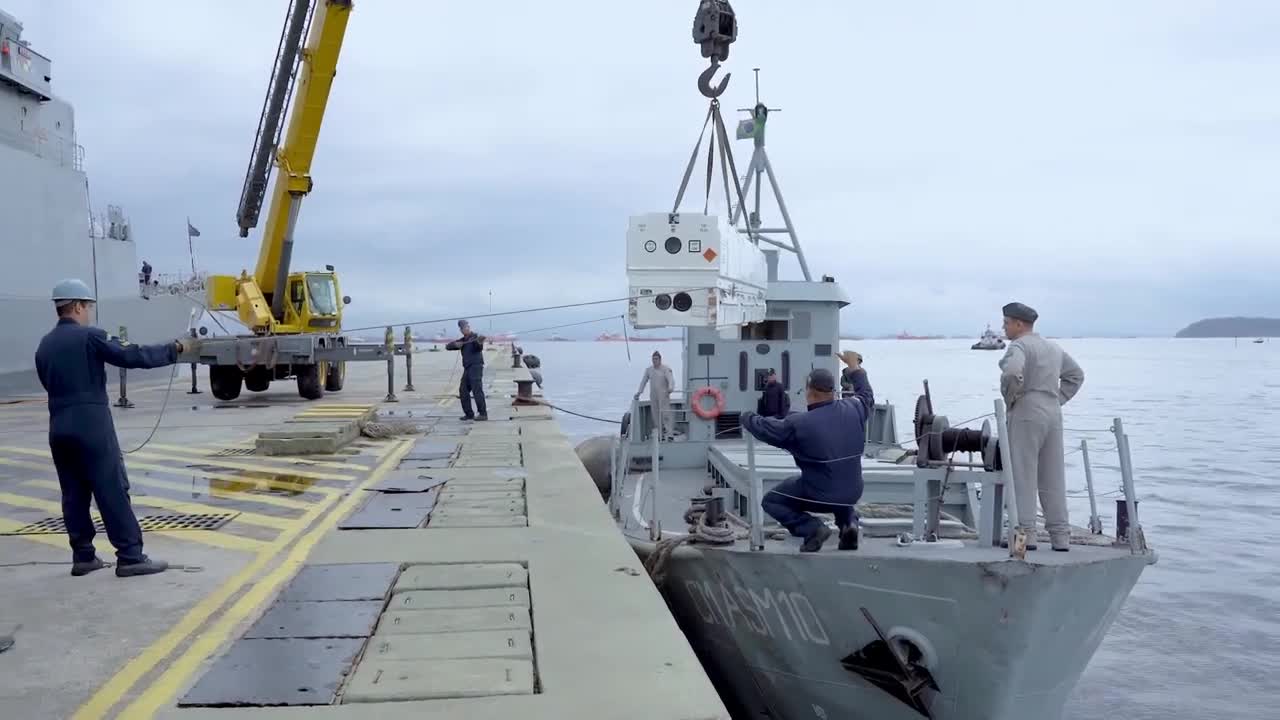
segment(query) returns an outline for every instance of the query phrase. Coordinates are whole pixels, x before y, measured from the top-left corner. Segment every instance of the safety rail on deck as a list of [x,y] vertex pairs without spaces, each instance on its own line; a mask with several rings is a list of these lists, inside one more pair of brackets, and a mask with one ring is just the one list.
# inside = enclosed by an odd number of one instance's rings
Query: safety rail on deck
[[[979,521],[979,544],[983,546],[999,546],[1006,543],[1011,556],[1021,557],[1029,540],[1016,523],[1016,502],[1009,442],[999,442],[1002,470],[988,471],[971,469],[948,471],[952,476],[962,472],[980,474],[984,488],[977,514]],[[1123,505],[1128,526],[1122,536],[1117,528],[1117,543],[1124,539],[1134,555],[1147,554],[1148,550],[1138,516],[1136,493],[1128,437],[1118,416],[1109,430],[1115,435],[1122,483]],[[752,550],[764,550],[763,480],[756,462],[756,439],[749,433],[743,433],[746,440],[746,489],[750,545]],[[914,535],[918,538],[933,533],[923,530],[928,516],[938,514],[932,506],[945,500],[945,480],[941,492],[929,491],[932,469],[911,467],[910,471],[915,475],[916,492],[912,502]],[[1094,534],[1102,534],[1101,522],[1098,516],[1092,470],[1086,442],[1082,440],[1081,448],[1091,512],[1089,529]],[[1005,406],[1002,400],[995,400],[994,407],[1000,439],[1009,437]],[[657,493],[657,445],[654,441],[653,492]]]

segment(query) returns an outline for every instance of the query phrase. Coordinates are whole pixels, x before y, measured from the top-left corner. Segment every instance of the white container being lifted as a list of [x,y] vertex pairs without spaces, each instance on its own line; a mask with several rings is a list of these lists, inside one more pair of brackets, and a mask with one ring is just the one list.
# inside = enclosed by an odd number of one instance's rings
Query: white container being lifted
[[668,326],[726,328],[764,320],[766,311],[767,273],[765,258],[759,246],[734,229],[722,217],[697,213],[672,213],[660,212],[631,216],[627,236],[627,267],[629,290],[629,320],[636,329]]

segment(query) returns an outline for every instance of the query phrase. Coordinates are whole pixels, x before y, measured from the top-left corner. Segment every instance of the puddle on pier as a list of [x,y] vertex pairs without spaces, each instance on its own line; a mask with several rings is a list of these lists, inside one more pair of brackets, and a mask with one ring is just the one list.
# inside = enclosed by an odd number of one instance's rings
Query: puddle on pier
[[192,475],[190,489],[192,500],[204,497],[227,500],[250,500],[257,496],[269,496],[289,498],[297,498],[322,482],[316,479],[284,473],[233,471],[207,466],[190,466],[197,470],[203,470],[206,474]]

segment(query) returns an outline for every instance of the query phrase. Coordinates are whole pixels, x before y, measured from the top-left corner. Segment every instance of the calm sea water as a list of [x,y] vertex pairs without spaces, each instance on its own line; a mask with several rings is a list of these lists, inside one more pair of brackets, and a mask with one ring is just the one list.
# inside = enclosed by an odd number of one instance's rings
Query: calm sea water
[[[1079,396],[1064,408],[1068,450],[1087,437],[1098,492],[1114,492],[1120,483],[1110,419],[1120,415],[1129,435],[1140,501],[1140,515],[1149,543],[1159,551],[1159,563],[1147,569],[1077,687],[1065,716],[1071,719],[1280,718],[1280,478],[1280,340],[1256,345],[1250,341],[1149,339],[1127,340],[1076,339],[1059,341],[1083,367],[1087,378]],[[909,424],[922,379],[928,378],[936,411],[957,421],[991,412],[998,388],[996,363],[1001,353],[970,351],[968,340],[845,342],[844,347],[860,350],[878,399],[896,404],[900,439],[912,436]],[[655,348],[680,377],[680,342],[631,343],[629,361],[623,343],[523,343],[543,360],[544,392],[558,406],[615,420],[625,411]],[[614,426],[561,414],[561,424],[575,440],[616,431]],[[1073,494],[1083,495],[1084,479],[1078,451],[1068,455],[1068,483]],[[1087,525],[1089,505],[1084,497],[1072,497],[1072,521]],[[1114,531],[1114,497],[1105,497],[1099,507],[1107,532]]]

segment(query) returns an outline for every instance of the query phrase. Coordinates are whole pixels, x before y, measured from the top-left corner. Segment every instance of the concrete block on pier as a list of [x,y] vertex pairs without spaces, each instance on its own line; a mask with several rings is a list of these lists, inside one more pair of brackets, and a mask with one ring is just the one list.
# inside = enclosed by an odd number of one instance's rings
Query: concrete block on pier
[[362,663],[390,661],[488,658],[533,659],[531,633],[525,630],[509,631],[485,631],[446,633],[390,635],[375,637],[370,643],[363,657]]
[[260,432],[255,443],[256,450],[259,454],[273,456],[286,455],[333,454],[360,436],[360,424],[354,420],[327,420],[312,422],[286,423],[279,428]]
[[395,594],[388,606],[388,610],[421,610],[497,606],[530,606],[530,592],[524,588],[511,587],[509,588],[491,588],[464,590],[433,590],[411,591]]
[[478,697],[517,694],[532,694],[534,690],[534,673],[532,661],[517,659],[467,659],[461,660],[383,661],[363,662],[356,671],[343,697],[342,703],[399,701]]
[[518,563],[460,563],[456,564],[431,564],[410,566],[402,572],[393,589],[393,594],[419,590],[460,590],[515,587],[524,588],[528,586],[528,571]]
[[426,529],[461,528],[488,528],[511,527],[528,527],[528,520],[526,515],[469,515],[447,514],[442,510],[432,517]]
[[452,608],[421,610],[392,610],[383,614],[375,631],[376,636],[412,634],[430,634],[475,631],[494,631],[531,630],[531,620],[528,608],[519,606],[499,607]]

